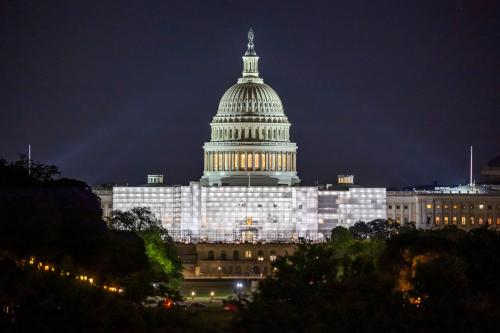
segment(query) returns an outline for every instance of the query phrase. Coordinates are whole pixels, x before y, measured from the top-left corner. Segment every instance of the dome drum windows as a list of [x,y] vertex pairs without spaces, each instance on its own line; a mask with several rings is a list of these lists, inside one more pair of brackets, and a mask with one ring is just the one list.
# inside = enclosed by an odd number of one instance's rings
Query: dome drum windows
[[283,172],[288,171],[296,171],[295,160],[295,152],[240,152],[234,151],[236,152],[209,152],[205,153],[204,166],[205,171],[279,171]]

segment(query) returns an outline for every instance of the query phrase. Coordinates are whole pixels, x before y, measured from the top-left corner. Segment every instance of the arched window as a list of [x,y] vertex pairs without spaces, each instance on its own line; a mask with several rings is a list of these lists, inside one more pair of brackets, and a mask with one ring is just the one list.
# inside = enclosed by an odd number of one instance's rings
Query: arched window
[[226,261],[227,259],[227,255],[226,251],[221,251],[220,260]]
[[[233,260],[238,261],[239,259],[239,253],[238,251],[234,251],[233,254]],[[240,268],[240,272],[241,274],[241,270]],[[237,268],[239,268],[238,266]]]
[[214,260],[214,251],[210,250],[208,253],[208,260]]

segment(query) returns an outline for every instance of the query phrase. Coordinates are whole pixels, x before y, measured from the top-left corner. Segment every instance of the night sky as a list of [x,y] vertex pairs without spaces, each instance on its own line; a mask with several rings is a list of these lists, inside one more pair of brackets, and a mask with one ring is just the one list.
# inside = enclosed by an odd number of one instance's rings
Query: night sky
[[333,182],[339,173],[354,173],[358,182],[368,185],[397,186],[432,183],[451,184],[464,183],[468,177],[469,144],[476,149],[475,170],[500,153],[500,3],[496,1],[202,1],[123,1],[0,1],[0,155],[12,160],[32,143],[34,159],[58,165],[65,176],[81,179],[92,185],[110,182],[136,184],[145,183],[147,173],[164,173],[168,184],[186,184],[201,177],[203,166],[202,144],[209,139],[209,124],[217,110],[219,99],[241,74],[248,28],[253,27],[261,75],[280,95],[290,122],[292,140],[298,144],[298,169],[303,185]]

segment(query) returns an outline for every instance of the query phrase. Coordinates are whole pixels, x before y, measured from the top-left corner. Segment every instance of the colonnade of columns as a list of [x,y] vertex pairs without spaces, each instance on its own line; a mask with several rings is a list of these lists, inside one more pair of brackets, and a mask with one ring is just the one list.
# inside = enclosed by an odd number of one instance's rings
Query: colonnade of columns
[[296,171],[296,152],[236,152],[205,152],[204,157],[204,170],[207,171]]

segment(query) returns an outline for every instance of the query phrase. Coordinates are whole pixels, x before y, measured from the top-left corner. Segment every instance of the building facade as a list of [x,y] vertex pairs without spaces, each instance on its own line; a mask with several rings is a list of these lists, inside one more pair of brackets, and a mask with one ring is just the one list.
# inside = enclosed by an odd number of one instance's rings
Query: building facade
[[473,228],[488,226],[493,229],[500,229],[500,193],[481,186],[462,186],[464,187],[450,188],[438,187],[430,191],[387,191],[387,218],[388,218],[403,224],[411,222],[415,223],[417,228],[426,229],[435,229],[442,228],[449,225],[453,225],[464,230],[469,230]]
[[181,242],[272,242],[323,241],[330,236],[331,229],[339,225],[348,227],[359,221],[368,221],[386,217],[386,194],[384,188],[345,187],[333,188],[286,186],[203,186],[198,182],[191,182],[189,186],[125,186],[113,188],[113,209],[125,211],[135,207],[148,207],[162,222],[174,239]]

